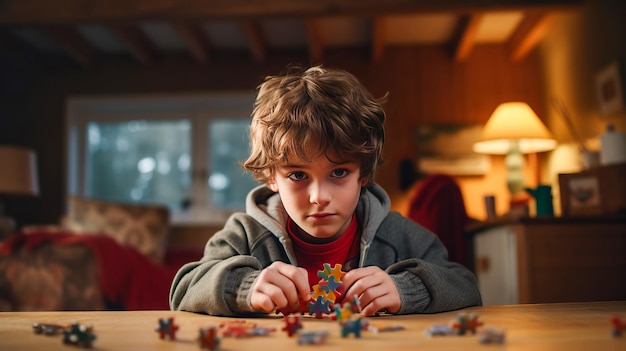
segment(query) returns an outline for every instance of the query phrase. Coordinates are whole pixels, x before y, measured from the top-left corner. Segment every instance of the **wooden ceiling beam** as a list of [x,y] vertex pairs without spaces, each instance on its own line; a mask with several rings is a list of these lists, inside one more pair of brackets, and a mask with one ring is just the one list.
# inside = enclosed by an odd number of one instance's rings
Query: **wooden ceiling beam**
[[265,61],[267,57],[267,46],[264,39],[260,25],[256,22],[251,20],[245,20],[240,23],[242,29],[246,38],[252,54],[256,61],[261,62]]
[[47,37],[65,50],[70,57],[82,66],[87,67],[93,67],[95,63],[95,52],[85,38],[80,35],[74,28],[58,25],[41,26],[42,33]]
[[194,59],[200,63],[208,63],[210,56],[210,45],[208,39],[200,26],[196,24],[173,23],[173,26],[180,38],[186,45]]
[[309,53],[313,63],[318,64],[323,62],[324,58],[324,45],[322,40],[318,20],[310,19],[305,21],[305,29],[307,37],[307,42]]
[[476,44],[476,40],[478,29],[483,18],[483,13],[475,13],[462,17],[459,21],[459,27],[457,30],[457,34],[455,37],[455,42],[453,45],[453,57],[456,62],[461,62],[467,58]]
[[153,64],[156,60],[156,56],[155,51],[150,41],[138,27],[133,25],[119,24],[115,25],[111,25],[107,27],[112,34],[131,54],[138,62],[145,64]]
[[525,14],[524,18],[513,34],[507,44],[509,51],[511,60],[515,62],[522,59],[535,47],[545,34],[549,26],[555,15],[553,12],[539,11],[530,11]]
[[263,0],[212,1],[209,5],[206,0],[93,0],[89,1],[79,0],[50,1],[46,0],[1,0],[0,5],[0,24],[66,23],[141,20],[178,20],[232,18],[251,18],[285,16],[295,17],[352,15],[369,16],[416,13],[440,13],[447,12],[466,13],[475,11],[528,10],[536,9],[553,10],[563,10],[582,5],[585,0],[439,0],[358,0]]

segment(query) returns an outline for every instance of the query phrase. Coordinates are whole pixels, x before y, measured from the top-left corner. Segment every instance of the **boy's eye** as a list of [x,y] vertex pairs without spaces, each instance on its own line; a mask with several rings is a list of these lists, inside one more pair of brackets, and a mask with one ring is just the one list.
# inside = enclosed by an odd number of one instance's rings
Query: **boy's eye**
[[288,178],[292,180],[297,181],[302,180],[307,178],[305,173],[303,172],[293,172],[289,174],[288,173]]
[[333,170],[331,175],[334,177],[341,178],[342,178],[348,175],[348,170],[344,169],[335,169],[337,170]]

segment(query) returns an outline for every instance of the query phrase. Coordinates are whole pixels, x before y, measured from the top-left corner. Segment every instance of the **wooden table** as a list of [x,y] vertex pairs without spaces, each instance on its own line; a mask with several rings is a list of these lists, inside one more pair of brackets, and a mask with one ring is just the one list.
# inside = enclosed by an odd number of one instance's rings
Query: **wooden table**
[[[620,338],[611,337],[612,326],[609,321],[613,315],[626,319],[626,301],[606,302],[492,306],[471,308],[460,311],[428,315],[384,316],[368,318],[372,325],[382,326],[403,325],[405,330],[380,333],[364,331],[359,339],[351,335],[342,339],[337,322],[329,319],[317,319],[308,316],[303,319],[304,330],[327,330],[331,334],[324,345],[297,345],[297,337],[290,337],[281,329],[285,324],[281,317],[272,317],[253,319],[260,326],[278,328],[268,336],[244,338],[223,338],[219,350],[292,350],[300,348],[304,350],[315,348],[326,351],[337,350],[391,350],[461,350],[465,351],[498,349],[517,350],[626,350],[626,333]],[[92,324],[97,338],[93,345],[93,350],[201,350],[196,340],[199,328],[219,324],[233,318],[220,318],[185,312],[153,311],[135,311],[127,312],[0,312],[0,350],[77,350],[76,346],[63,345],[61,336],[34,335],[32,323],[44,323],[67,324],[77,320],[80,324]],[[490,326],[507,330],[505,345],[481,344],[475,335],[434,337],[425,335],[424,331],[434,324],[446,323],[456,317],[459,312],[477,312],[485,327]],[[161,340],[155,329],[158,324],[158,318],[173,317],[179,327],[175,341]]]

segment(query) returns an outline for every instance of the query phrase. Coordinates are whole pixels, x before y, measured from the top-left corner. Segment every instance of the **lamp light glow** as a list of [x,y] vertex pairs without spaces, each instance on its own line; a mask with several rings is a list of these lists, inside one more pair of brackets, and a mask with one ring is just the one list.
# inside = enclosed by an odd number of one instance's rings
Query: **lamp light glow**
[[557,144],[551,133],[528,104],[523,102],[507,102],[499,105],[495,110],[482,130],[480,138],[473,146],[473,152],[485,154],[506,155],[505,162],[507,169],[507,185],[511,194],[514,195],[524,190],[524,178],[523,174],[524,162],[523,154],[543,152],[555,149]]

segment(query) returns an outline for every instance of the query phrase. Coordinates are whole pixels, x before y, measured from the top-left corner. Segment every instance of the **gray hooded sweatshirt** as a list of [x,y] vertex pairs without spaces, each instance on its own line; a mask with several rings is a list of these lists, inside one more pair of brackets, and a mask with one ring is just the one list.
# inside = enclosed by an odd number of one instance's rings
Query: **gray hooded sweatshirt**
[[[246,213],[235,213],[227,221],[224,227],[210,238],[205,247],[204,254],[200,261],[186,264],[175,274],[170,293],[170,309],[189,311],[224,316],[241,316],[259,314],[251,307],[251,289],[261,270],[276,261],[298,265],[286,227],[288,216],[277,193],[264,186],[259,186],[249,193],[246,200]],[[447,260],[447,250],[436,236],[423,227],[395,212],[390,212],[390,199],[380,186],[373,184],[362,190],[356,211],[361,230],[359,267],[377,266],[386,271],[397,285],[401,300],[400,314],[444,312],[482,304],[475,276],[463,266]]]

